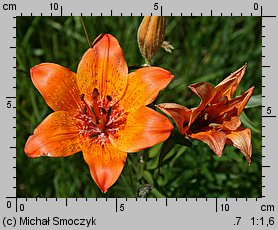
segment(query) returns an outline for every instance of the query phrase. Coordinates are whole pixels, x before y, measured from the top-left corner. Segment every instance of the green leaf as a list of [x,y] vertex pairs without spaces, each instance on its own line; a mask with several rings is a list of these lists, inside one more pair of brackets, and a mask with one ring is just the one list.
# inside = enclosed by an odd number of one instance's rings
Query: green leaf
[[164,159],[168,153],[172,150],[176,143],[177,144],[184,146],[192,146],[192,144],[190,140],[185,138],[184,136],[180,134],[180,132],[176,129],[174,129],[171,135],[163,144],[161,148],[160,154],[159,157],[158,167],[159,169],[162,165]]
[[170,151],[171,151],[175,144],[175,140],[174,138],[170,136],[163,144],[161,148],[160,154],[159,157],[158,167],[159,169],[162,165],[163,160]]
[[249,128],[253,131],[257,133],[260,133],[261,132],[260,129],[258,129],[254,123],[248,118],[244,111],[243,111],[240,116],[240,119],[245,126]]
[[246,106],[245,107],[245,108],[249,108],[258,107],[262,106],[262,95],[255,95],[251,97],[248,102]]

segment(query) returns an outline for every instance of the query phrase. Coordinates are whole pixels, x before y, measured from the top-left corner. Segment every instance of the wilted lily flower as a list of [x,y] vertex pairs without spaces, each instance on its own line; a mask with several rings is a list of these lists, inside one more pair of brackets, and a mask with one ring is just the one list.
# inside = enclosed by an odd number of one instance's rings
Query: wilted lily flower
[[161,46],[164,40],[166,23],[166,18],[163,16],[145,16],[142,21],[139,27],[137,36],[139,49],[142,55],[145,59],[146,60],[146,64],[150,64],[152,59],[157,51]]
[[117,40],[111,35],[105,34],[99,36],[85,53],[80,62],[76,74],[64,67],[51,63],[43,63],[31,68],[31,77],[34,84],[50,107],[54,110],[34,131],[33,135],[29,137],[24,150],[29,157],[39,157],[43,156],[58,157],[66,157],[74,154],[82,150],[84,158],[90,169],[91,176],[102,191],[106,192],[115,182],[118,178],[126,161],[127,152],[135,152],[150,147],[167,139],[173,127],[169,120],[162,115],[147,107],[157,96],[159,92],[167,86],[173,77],[168,71],[157,67],[145,67],[128,74],[128,69],[123,52]]
[[232,145],[237,148],[243,153],[249,164],[251,163],[252,146],[251,143],[251,132],[249,128],[245,128],[241,126],[241,122],[239,116],[253,93],[254,87],[252,87],[240,96],[233,98],[233,96],[246,70],[246,65],[245,65],[225,79],[215,87],[208,83],[197,83],[189,86],[190,89],[202,99],[198,107],[190,109],[178,104],[170,103],[166,103],[158,105],[159,108],[173,119],[177,125],[180,132],[187,137],[197,139],[205,143],[219,156],[221,156],[225,145],[226,144]]

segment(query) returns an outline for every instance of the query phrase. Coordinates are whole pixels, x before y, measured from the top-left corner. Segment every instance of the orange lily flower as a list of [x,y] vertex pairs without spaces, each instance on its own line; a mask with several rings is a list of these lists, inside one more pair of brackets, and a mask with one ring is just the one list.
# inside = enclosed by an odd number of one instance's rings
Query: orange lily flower
[[198,107],[190,109],[178,104],[170,103],[161,104],[157,106],[159,108],[166,114],[173,118],[181,134],[191,138],[197,139],[205,143],[220,157],[222,154],[225,144],[232,145],[237,148],[243,153],[249,164],[251,163],[252,146],[251,141],[251,132],[249,128],[242,128],[239,116],[253,93],[254,87],[252,87],[240,96],[233,98],[233,96],[246,70],[246,64],[244,66],[230,75],[215,87],[208,83],[201,83],[191,84],[189,88],[202,99]]
[[105,34],[99,36],[85,53],[80,62],[76,74],[64,67],[51,63],[42,63],[32,68],[30,72],[33,83],[50,107],[54,110],[34,131],[27,141],[24,150],[29,157],[39,157],[43,156],[58,157],[66,157],[74,154],[82,150],[84,158],[90,169],[91,176],[102,192],[106,192],[117,180],[126,162],[127,152],[135,152],[150,147],[167,139],[173,128],[172,124],[167,118],[146,106],[154,101],[160,91],[168,85],[173,77],[168,71],[157,67],[150,67],[142,68],[128,74],[128,69],[123,52],[117,40],[111,35]]

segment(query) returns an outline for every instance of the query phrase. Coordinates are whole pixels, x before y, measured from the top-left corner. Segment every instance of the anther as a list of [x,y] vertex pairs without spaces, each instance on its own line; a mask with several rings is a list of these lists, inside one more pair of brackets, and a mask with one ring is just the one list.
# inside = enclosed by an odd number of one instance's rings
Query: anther
[[107,111],[103,108],[101,106],[100,110],[102,114],[106,115],[107,113]]
[[84,98],[85,94],[84,93],[80,95],[81,102],[82,101],[84,101]]
[[218,128],[222,125],[215,123],[210,123],[209,126],[211,128]]
[[93,99],[97,99],[100,94],[99,93],[98,89],[96,88],[94,88],[92,95]]
[[208,113],[205,113],[204,118],[204,120],[207,120],[208,118]]
[[106,97],[109,102],[113,101],[112,100],[112,97],[109,95],[106,96]]
[[225,115],[222,116],[223,119],[227,118],[228,114],[227,112],[223,114]]

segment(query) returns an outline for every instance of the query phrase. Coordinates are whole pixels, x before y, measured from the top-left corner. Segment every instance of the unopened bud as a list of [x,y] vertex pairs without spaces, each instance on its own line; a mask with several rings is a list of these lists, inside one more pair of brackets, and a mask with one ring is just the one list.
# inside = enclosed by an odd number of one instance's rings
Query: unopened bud
[[142,21],[139,27],[137,36],[139,48],[142,55],[145,59],[146,60],[146,64],[150,64],[151,61],[157,51],[161,46],[164,40],[165,33],[166,19],[164,16],[145,16]]

